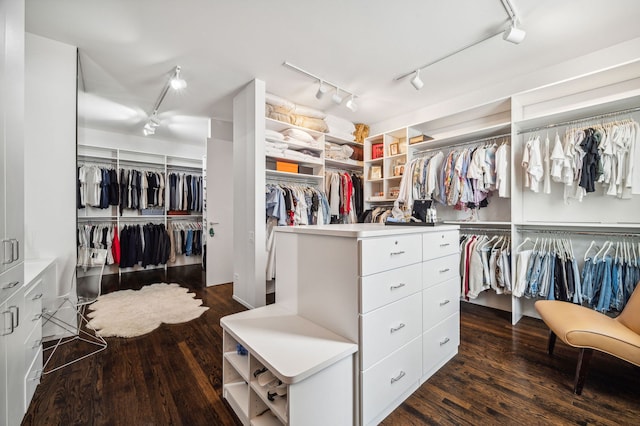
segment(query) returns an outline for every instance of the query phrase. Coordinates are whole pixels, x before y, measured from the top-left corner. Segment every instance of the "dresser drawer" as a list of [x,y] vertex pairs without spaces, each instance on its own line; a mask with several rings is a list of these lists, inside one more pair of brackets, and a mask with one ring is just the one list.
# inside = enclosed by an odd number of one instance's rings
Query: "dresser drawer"
[[36,321],[40,320],[42,313],[42,301],[45,287],[43,278],[37,278],[28,289],[25,295],[25,308],[24,321],[32,324]]
[[460,277],[460,257],[458,253],[446,256],[426,261],[422,263],[423,271],[422,270],[423,283],[422,288],[427,288],[450,279]]
[[400,235],[396,236],[365,239],[359,241],[360,253],[360,275],[364,276],[420,262],[422,261],[422,241],[420,235]]
[[25,405],[24,409],[26,413],[37,386],[40,382],[40,380],[42,373],[43,353],[41,348],[37,353],[37,354],[33,361],[25,376],[25,388],[24,386],[25,393],[25,397],[24,401]]
[[423,357],[423,375],[428,373],[441,362],[445,359],[452,357],[456,352],[459,345],[459,313],[457,312],[451,316],[424,333],[422,339],[423,349],[422,353]]
[[423,260],[428,260],[460,252],[459,251],[459,235],[458,231],[443,231],[423,234]]
[[36,324],[29,334],[24,343],[25,347],[25,359],[26,363],[25,368],[28,368],[29,366],[35,358],[35,357],[42,346],[42,327],[41,323]]
[[420,335],[422,331],[422,293],[416,293],[405,298],[361,316],[361,369],[365,370],[392,352]]
[[365,313],[382,306],[401,299],[422,289],[422,267],[420,263],[415,264],[375,274],[360,278],[361,288],[361,303],[360,312]]
[[459,311],[460,301],[459,297],[460,291],[460,282],[459,278],[455,278],[448,281],[438,284],[423,291],[423,330],[427,330],[451,315]]
[[421,373],[421,339],[418,337],[363,373],[361,386],[362,410],[362,424],[368,424],[397,398],[419,381]]

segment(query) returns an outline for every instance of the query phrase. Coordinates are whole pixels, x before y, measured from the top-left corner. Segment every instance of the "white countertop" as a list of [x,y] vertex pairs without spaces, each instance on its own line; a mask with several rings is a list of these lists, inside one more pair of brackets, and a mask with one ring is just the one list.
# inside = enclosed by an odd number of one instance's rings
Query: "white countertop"
[[275,231],[280,232],[308,234],[328,235],[342,237],[354,237],[359,238],[406,234],[436,232],[454,230],[458,230],[460,226],[454,225],[416,226],[396,226],[373,223],[359,223],[355,224],[340,224],[318,225],[284,226],[279,226],[274,228]]
[[280,306],[273,304],[223,317],[220,321],[223,328],[248,349],[250,353],[268,368],[285,383],[290,384],[299,382],[357,351],[356,344]]
[[26,259],[25,261],[24,274],[25,284],[29,285],[28,284],[50,265],[55,262],[55,258],[45,258],[41,259]]

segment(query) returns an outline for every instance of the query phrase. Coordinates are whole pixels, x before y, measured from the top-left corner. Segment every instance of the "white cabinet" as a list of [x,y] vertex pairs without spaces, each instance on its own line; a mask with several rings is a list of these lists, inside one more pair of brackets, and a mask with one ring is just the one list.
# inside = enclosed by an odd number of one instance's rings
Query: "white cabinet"
[[270,305],[221,318],[223,337],[223,395],[244,425],[352,425],[354,420],[353,394],[354,390],[353,355],[357,349],[357,345],[277,305]]
[[379,224],[352,224],[277,229],[277,269],[284,268],[288,272],[280,277],[276,289],[276,305],[282,304],[320,325],[359,343],[357,374],[359,387],[355,394],[358,415],[357,424],[377,424],[406,399],[429,376],[457,353],[459,341],[459,281],[458,226],[420,227],[386,226]]
[[0,273],[17,265],[23,261],[24,207],[24,168],[23,164],[24,152],[24,0],[6,0],[0,6],[0,18],[4,23],[0,36],[0,91],[1,95],[0,100]]
[[22,265],[3,273],[0,284],[6,286],[5,279],[19,283],[13,290],[10,296],[0,304],[0,357],[3,361],[0,365],[0,393],[3,397],[0,401],[0,423],[10,426],[19,425],[24,414],[24,359],[25,354],[24,341],[28,325],[24,315],[24,290],[22,278]]

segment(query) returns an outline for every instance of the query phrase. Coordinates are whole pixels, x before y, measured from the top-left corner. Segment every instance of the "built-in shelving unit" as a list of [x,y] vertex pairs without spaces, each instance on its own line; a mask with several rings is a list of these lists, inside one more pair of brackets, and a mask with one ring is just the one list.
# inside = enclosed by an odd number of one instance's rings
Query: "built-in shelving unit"
[[[198,229],[203,229],[204,199],[202,205],[203,211],[194,212],[187,210],[189,214],[173,214],[169,210],[168,200],[171,195],[168,176],[172,173],[184,173],[196,176],[203,176],[203,160],[176,156],[97,146],[78,145],[77,158],[78,166],[85,165],[94,165],[116,170],[120,179],[119,172],[121,168],[160,172],[164,177],[164,202],[162,206],[152,207],[144,210],[123,208],[121,212],[119,206],[109,206],[105,209],[89,206],[77,209],[77,218],[78,224],[108,224],[115,225],[119,229],[128,224],[138,224],[147,223],[164,224],[166,228],[170,223],[179,224],[188,224]],[[168,266],[178,266],[202,263],[202,255],[178,255],[174,263]],[[143,268],[137,266],[121,269],[116,264],[105,267],[105,274],[125,272],[138,270]],[[166,268],[167,264],[160,267]]]

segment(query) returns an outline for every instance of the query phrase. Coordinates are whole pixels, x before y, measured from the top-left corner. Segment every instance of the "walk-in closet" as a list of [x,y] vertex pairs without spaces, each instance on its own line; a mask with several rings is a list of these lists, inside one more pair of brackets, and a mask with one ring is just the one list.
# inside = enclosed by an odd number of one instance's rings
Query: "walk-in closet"
[[78,424],[290,425],[539,424],[636,424],[640,407],[640,289],[640,26],[640,4],[634,0],[457,0],[453,2],[322,2],[322,7],[298,2],[200,2],[3,0],[0,4],[0,350],[0,426]]

